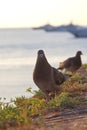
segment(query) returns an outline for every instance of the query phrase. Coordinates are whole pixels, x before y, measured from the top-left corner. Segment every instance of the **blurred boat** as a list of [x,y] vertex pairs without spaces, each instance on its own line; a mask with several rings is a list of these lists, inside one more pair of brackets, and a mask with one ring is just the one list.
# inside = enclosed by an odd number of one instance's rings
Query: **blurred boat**
[[66,25],[55,26],[48,24],[41,26],[33,28],[31,28],[37,30],[37,29],[46,31],[47,32],[66,32],[67,31],[71,33],[76,37],[87,37],[87,27],[85,27],[77,25],[72,24],[72,21],[70,24]]
[[48,24],[41,26],[32,28],[32,29],[37,30],[43,30],[47,32],[65,32],[67,31],[72,32],[76,32],[74,31],[78,29],[77,28],[81,27],[80,26],[72,24],[71,22],[70,24],[66,25],[55,26]]
[[77,28],[74,30],[67,30],[74,35],[76,37],[87,37],[87,27],[79,27],[81,28]]
[[47,30],[45,29],[50,30],[55,27],[49,24],[47,24],[42,26],[32,28],[32,29],[37,30]]
[[71,23],[67,25],[62,25],[54,27],[48,28],[43,29],[48,32],[61,32],[59,31],[64,32],[69,30],[73,31],[77,29],[78,27],[78,26]]

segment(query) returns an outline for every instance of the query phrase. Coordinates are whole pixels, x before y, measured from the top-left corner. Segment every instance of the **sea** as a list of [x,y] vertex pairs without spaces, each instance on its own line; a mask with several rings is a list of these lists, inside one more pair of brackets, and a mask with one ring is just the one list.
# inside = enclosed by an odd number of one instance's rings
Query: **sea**
[[38,90],[38,87],[34,84],[33,79],[33,72],[35,65],[37,57],[37,53],[40,49],[44,50],[46,57],[51,66],[58,68],[60,62],[64,61],[66,58],[74,56],[78,50],[81,50],[83,54],[81,57],[83,63],[87,63],[87,38],[76,38],[71,34],[68,32],[46,32],[42,30],[35,30],[27,28],[22,28],[18,29],[0,29],[0,98],[1,96],[3,101],[5,97],[6,99],[6,101],[10,101],[12,99],[16,99],[14,98],[23,96],[27,97],[31,97],[32,95],[31,93],[27,93],[26,91],[28,88],[32,88],[33,92],[34,90]]

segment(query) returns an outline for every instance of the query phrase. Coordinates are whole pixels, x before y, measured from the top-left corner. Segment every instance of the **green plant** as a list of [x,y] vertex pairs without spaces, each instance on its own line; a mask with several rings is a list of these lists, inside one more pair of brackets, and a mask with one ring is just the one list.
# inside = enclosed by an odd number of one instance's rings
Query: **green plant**
[[45,95],[39,88],[38,92],[37,90],[34,90],[34,96],[40,99],[45,99]]
[[60,90],[61,92],[65,92],[74,93],[75,94],[76,93],[80,94],[81,93],[83,89],[87,91],[87,84],[84,83],[87,82],[87,77],[82,76],[82,75],[78,73],[76,74],[63,83],[63,85],[61,85]]
[[58,96],[56,97],[51,100],[50,99],[49,106],[52,107],[58,107],[56,108],[60,107],[69,108],[73,108],[78,102],[78,101],[75,97],[73,98],[68,94],[70,93],[63,92]]

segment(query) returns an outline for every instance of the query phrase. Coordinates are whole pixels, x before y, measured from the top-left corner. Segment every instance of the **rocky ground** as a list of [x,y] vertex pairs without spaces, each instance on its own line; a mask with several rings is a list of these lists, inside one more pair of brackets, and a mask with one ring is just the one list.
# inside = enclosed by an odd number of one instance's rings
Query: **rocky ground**
[[63,111],[61,112],[58,111],[50,113],[46,115],[43,117],[44,121],[44,123],[45,127],[51,130],[67,130],[65,129],[70,130],[87,130],[87,105],[83,105],[85,106],[80,106],[76,108],[70,110],[70,109],[61,110]]

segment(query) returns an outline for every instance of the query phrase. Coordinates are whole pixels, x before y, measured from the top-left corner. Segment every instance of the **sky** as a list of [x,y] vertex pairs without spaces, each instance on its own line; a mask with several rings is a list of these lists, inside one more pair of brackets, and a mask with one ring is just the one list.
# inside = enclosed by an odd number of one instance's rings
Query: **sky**
[[71,22],[75,23],[73,24],[83,25],[87,25],[87,0],[0,0],[0,28],[19,27],[31,27],[40,26],[46,24],[51,24],[57,26],[57,25],[68,24]]

